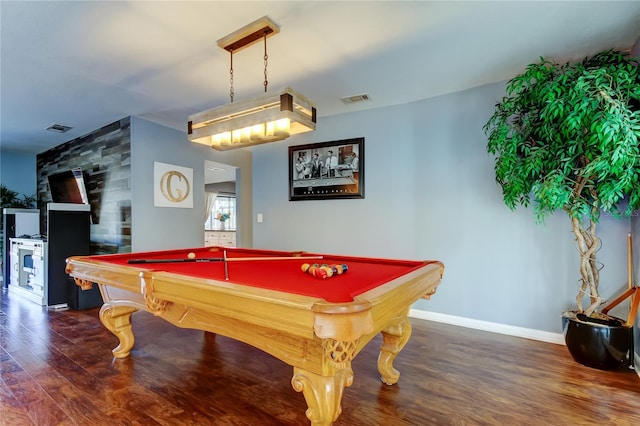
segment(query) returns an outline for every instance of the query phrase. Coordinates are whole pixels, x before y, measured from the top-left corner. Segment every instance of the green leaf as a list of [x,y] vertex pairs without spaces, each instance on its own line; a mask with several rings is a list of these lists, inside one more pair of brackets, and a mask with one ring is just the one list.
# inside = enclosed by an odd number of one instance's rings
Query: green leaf
[[[487,151],[495,156],[495,179],[502,189],[505,204],[512,209],[533,203],[535,216],[538,221],[557,210],[562,210],[579,219],[598,220],[601,208],[614,214],[629,214],[640,207],[640,70],[626,53],[610,50],[596,54],[577,63],[559,64],[541,57],[539,62],[527,66],[523,73],[507,82],[506,95],[496,106],[493,115],[482,128],[487,136]],[[618,207],[624,199],[629,207]]]

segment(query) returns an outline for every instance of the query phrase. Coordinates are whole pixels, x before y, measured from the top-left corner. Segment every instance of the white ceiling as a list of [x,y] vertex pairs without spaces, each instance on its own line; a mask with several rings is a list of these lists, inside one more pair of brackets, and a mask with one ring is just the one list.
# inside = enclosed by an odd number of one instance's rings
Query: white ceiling
[[[269,89],[290,86],[316,101],[319,117],[419,100],[511,78],[541,56],[566,60],[577,59],[607,48],[628,50],[640,36],[640,1],[533,1],[529,2],[333,1],[150,1],[50,1],[0,1],[1,34],[0,78],[0,142],[3,149],[37,153],[133,114],[186,132],[187,115],[229,102],[229,54],[216,46],[216,40],[265,15],[281,26],[281,33],[268,39],[268,67]],[[234,86],[237,100],[261,94],[263,77],[263,46],[259,43],[234,55]],[[370,96],[370,101],[349,105],[341,104],[340,97],[364,93]],[[70,132],[61,135],[44,130],[55,123],[74,127]]]

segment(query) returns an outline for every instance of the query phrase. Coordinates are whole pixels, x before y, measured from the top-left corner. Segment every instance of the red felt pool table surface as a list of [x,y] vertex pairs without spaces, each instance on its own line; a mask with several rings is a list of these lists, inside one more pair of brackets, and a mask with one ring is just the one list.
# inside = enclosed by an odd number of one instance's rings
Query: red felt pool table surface
[[[196,278],[226,281],[224,262],[200,261],[204,259],[223,258],[226,251],[228,281],[232,283],[319,298],[328,302],[341,303],[350,302],[358,295],[433,262],[434,261],[415,261],[344,256],[303,252],[288,252],[234,248],[207,247],[200,248],[94,256],[84,258],[140,269],[173,273]],[[303,272],[302,267],[303,263],[315,264],[346,264],[348,269],[345,273],[322,279]],[[185,262],[128,264],[133,259],[151,261],[156,260],[183,260]],[[188,261],[188,252],[195,255],[195,262]],[[243,258],[251,258],[246,261],[235,261]],[[322,257],[318,259],[311,259],[307,257]],[[260,256],[269,260],[259,260]],[[272,258],[284,258],[276,261]]]

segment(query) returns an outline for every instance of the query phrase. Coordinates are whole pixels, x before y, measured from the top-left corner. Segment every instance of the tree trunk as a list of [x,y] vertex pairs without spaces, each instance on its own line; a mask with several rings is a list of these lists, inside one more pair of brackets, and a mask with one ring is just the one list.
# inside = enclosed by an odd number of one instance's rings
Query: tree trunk
[[[590,316],[602,302],[598,291],[599,279],[599,269],[596,260],[596,252],[600,245],[600,240],[596,235],[596,224],[593,220],[589,219],[589,227],[585,229],[582,221],[572,216],[572,228],[576,239],[576,243],[580,256],[580,265],[581,281],[580,290],[576,300],[578,311]],[[591,304],[584,311],[582,304],[583,298],[588,295]]]

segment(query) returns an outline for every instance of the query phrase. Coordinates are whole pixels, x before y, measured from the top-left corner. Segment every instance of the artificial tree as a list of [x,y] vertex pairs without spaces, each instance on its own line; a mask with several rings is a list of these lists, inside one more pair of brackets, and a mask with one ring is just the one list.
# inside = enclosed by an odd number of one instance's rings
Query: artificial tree
[[[557,210],[563,210],[570,218],[580,257],[581,286],[576,298],[577,312],[590,316],[600,315],[597,309],[603,301],[599,292],[599,266],[595,258],[601,242],[596,233],[596,226],[602,213],[618,216],[630,215],[640,207],[640,70],[636,59],[621,51],[608,50],[586,58],[581,62],[560,64],[543,58],[507,83],[506,96],[496,106],[495,112],[483,128],[488,137],[487,151],[495,156],[495,175],[497,183],[502,187],[505,204],[512,209],[533,203],[538,222]],[[583,298],[589,296],[589,306],[583,310]]]
[[3,185],[0,184],[0,207],[5,208],[32,208],[35,204],[35,196],[28,196],[24,195],[20,196],[18,192],[12,190]]

